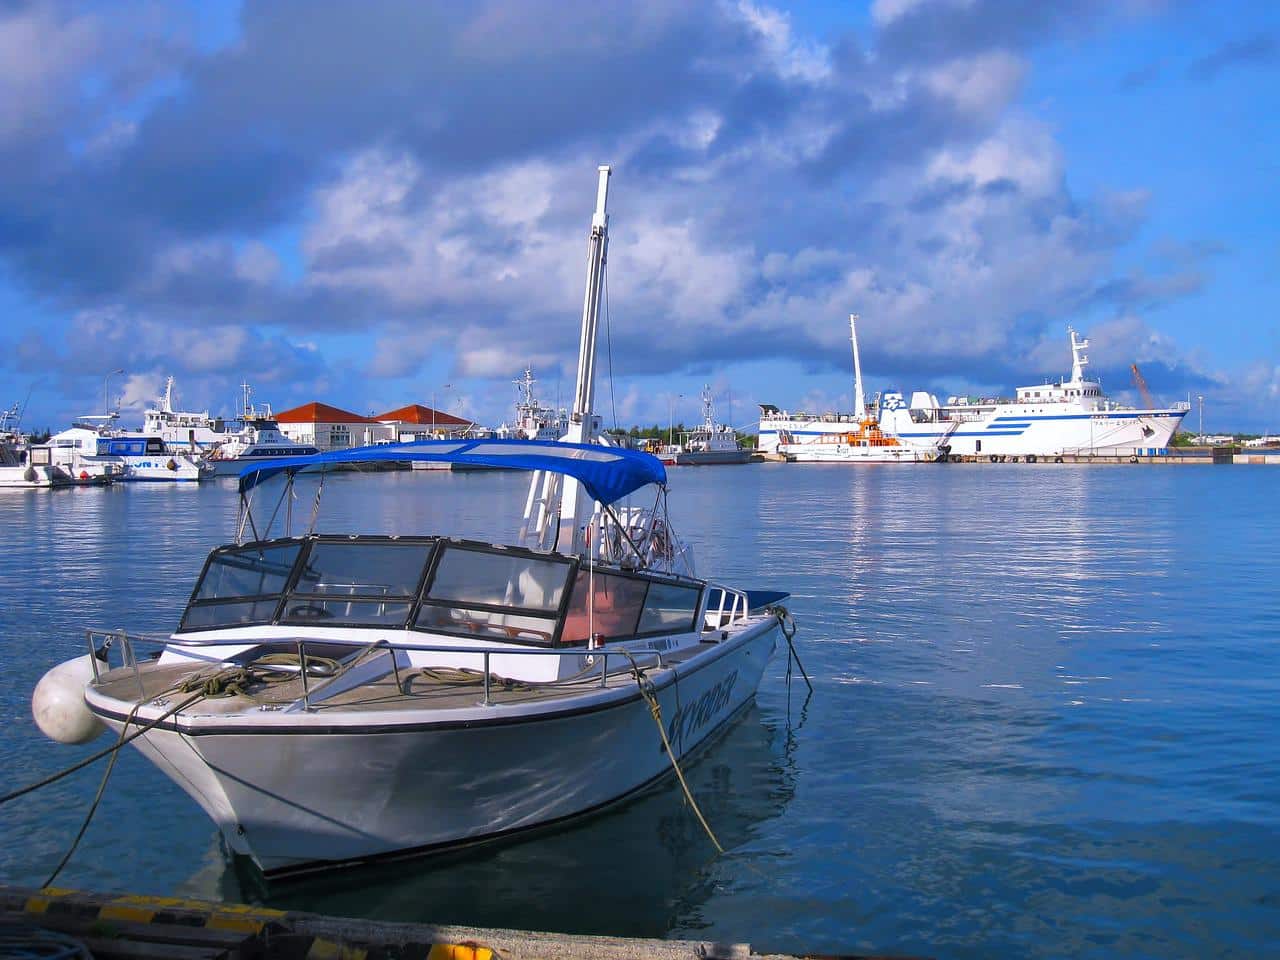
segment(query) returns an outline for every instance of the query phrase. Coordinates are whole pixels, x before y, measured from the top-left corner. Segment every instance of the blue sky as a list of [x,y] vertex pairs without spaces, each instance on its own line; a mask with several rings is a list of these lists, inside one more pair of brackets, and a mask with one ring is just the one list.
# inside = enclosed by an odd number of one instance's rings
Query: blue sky
[[104,387],[135,419],[172,374],[183,406],[230,412],[242,380],[278,409],[315,399],[366,412],[422,401],[494,423],[511,414],[512,380],[531,363],[547,401],[570,396],[596,164],[613,163],[609,308],[613,379],[598,390],[605,414],[624,423],[696,419],[701,384],[712,383],[723,420],[749,425],[757,401],[807,408],[851,405],[846,315],[859,312],[863,365],[873,388],[992,394],[1069,372],[1068,324],[1091,335],[1093,369],[1114,396],[1135,401],[1127,367],[1136,361],[1160,400],[1204,394],[1206,430],[1280,431],[1280,190],[1280,7],[1265,3],[1194,4],[1153,0],[1032,4],[1010,0],[877,0],[871,4],[734,2],[378,4],[285,0],[273,3],[2,3],[0,10],[0,306],[6,405],[30,397],[24,425],[55,427],[102,406]]

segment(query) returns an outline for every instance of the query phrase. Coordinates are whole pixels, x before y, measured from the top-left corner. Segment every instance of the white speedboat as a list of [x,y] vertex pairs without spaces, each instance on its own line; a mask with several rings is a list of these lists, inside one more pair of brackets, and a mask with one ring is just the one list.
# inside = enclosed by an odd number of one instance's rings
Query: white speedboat
[[236,431],[230,434],[207,454],[205,461],[215,476],[236,476],[247,466],[291,458],[319,454],[319,449],[311,444],[297,442],[284,434],[272,415],[269,405],[261,411],[247,403]]
[[108,421],[111,415],[83,417],[69,428],[52,435],[46,443],[31,446],[31,455],[37,462],[58,468],[65,473],[73,484],[86,485],[103,485],[122,479],[127,469],[123,460],[100,450],[99,445],[103,437],[101,425],[95,421]]
[[[137,636],[114,634],[123,666],[107,670],[92,656],[54,668],[37,689],[32,708],[47,733],[65,741],[82,741],[99,721],[120,734],[150,726],[134,743],[207,812],[233,852],[251,858],[268,876],[448,849],[561,821],[610,804],[662,776],[751,701],[787,616],[769,597],[694,575],[691,551],[675,536],[666,511],[666,470],[646,453],[599,445],[601,419],[593,413],[596,326],[606,246],[608,167],[602,167],[592,231],[576,396],[566,441],[469,440],[393,443],[250,466],[241,472],[241,525],[252,537],[212,551],[179,622],[154,660],[142,657]],[[409,532],[394,536],[324,535],[312,528],[296,536],[288,528],[298,474],[361,462],[422,460],[533,471],[518,545],[503,546]],[[271,479],[284,487],[277,502],[251,510]],[[77,696],[58,700],[59,679],[78,668],[90,677],[68,680]],[[626,502],[643,489],[644,507]]]
[[186,453],[171,451],[160,437],[141,434],[117,433],[99,438],[97,446],[99,455],[116,458],[123,464],[123,472],[117,479],[127,482],[197,482],[212,475],[212,470]]
[[[896,390],[882,394],[877,415],[882,428],[910,444],[929,445],[944,439],[952,455],[998,458],[1053,457],[1067,454],[1152,455],[1164,452],[1190,406],[1181,402],[1167,408],[1132,408],[1107,399],[1098,380],[1085,379],[1087,341],[1069,329],[1073,363],[1070,379],[1019,387],[1013,399],[949,397],[944,405],[927,392],[915,391],[909,402]],[[847,432],[857,416],[843,413],[812,414],[787,412],[769,404],[761,404],[760,448],[775,453],[783,433],[797,441],[828,440]]]
[[49,488],[71,484],[71,478],[63,469],[52,465],[48,449],[32,452],[26,436],[17,431],[18,405],[0,412],[0,489],[30,489]]

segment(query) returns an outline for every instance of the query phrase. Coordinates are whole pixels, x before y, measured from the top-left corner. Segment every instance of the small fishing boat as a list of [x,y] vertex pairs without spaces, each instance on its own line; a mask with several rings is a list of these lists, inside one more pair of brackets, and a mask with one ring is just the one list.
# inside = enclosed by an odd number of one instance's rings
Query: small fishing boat
[[946,461],[950,449],[946,442],[949,432],[931,438],[928,443],[914,444],[884,430],[875,411],[877,404],[867,406],[863,385],[856,328],[858,315],[850,314],[850,326],[854,371],[855,416],[842,431],[824,432],[815,439],[799,442],[787,431],[779,431],[776,450],[789,462],[808,463],[912,463]]
[[682,433],[682,441],[675,449],[670,451],[670,461],[663,457],[665,463],[676,465],[705,465],[742,464],[751,461],[752,451],[740,448],[736,433],[731,426],[715,423],[713,399],[709,385],[705,385],[702,393],[703,409],[703,423],[693,430]]
[[[593,412],[597,322],[607,240],[606,203],[609,169],[602,166],[591,232],[576,395],[565,442],[511,439],[443,440],[387,444],[246,466],[240,473],[240,537],[210,553],[174,633],[156,639],[159,656],[144,656],[146,638],[121,631],[110,635],[120,666],[105,666],[93,653],[50,670],[33,697],[33,710],[45,733],[65,742],[82,742],[104,724],[132,742],[196,801],[217,825],[230,851],[251,859],[269,878],[368,861],[429,853],[510,835],[587,813],[635,792],[664,774],[751,702],[780,632],[791,640],[783,593],[758,593],[695,574],[692,550],[678,538],[668,515],[666,470],[647,453],[602,445],[600,417]],[[356,463],[417,461],[532,471],[518,543],[505,546],[411,531],[389,536],[317,533],[316,518],[325,471]],[[294,493],[305,483],[316,484],[310,527],[292,531]],[[101,652],[105,633],[89,631],[89,649]],[[282,485],[275,506],[264,492]]]

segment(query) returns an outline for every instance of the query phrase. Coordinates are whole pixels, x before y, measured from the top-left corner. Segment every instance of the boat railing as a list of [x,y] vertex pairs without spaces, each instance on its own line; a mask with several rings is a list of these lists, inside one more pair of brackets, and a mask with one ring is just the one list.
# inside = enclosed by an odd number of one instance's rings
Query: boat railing
[[713,629],[722,627],[747,618],[749,611],[748,597],[744,592],[718,584],[709,584],[709,590],[720,592],[719,605],[713,610],[709,603],[705,620],[706,626]]
[[[312,697],[341,678],[354,667],[368,661],[369,657],[381,651],[389,652],[398,690],[403,688],[396,651],[480,655],[482,659],[483,705],[491,705],[492,684],[507,679],[494,674],[491,664],[492,656],[573,656],[582,658],[590,670],[599,662],[599,685],[605,688],[610,677],[637,667],[665,668],[664,652],[659,649],[634,650],[602,646],[541,648],[482,647],[396,640],[381,637],[367,643],[358,643],[336,637],[314,638],[271,638],[263,643],[251,638],[235,641],[249,646],[292,645],[297,653],[298,665],[292,669],[287,665],[273,664],[271,670],[280,672],[297,671],[303,688],[303,707],[310,711]],[[106,658],[110,648],[118,649],[123,668],[133,670],[140,698],[146,696],[135,645],[147,645],[157,647],[153,660],[165,646],[174,642],[171,636],[129,633],[122,629],[107,630],[89,628],[85,631],[95,683],[99,682],[104,671],[110,669]],[[307,654],[307,644],[331,651],[334,646],[351,646],[355,654],[340,662],[336,669],[313,670],[308,658],[320,659],[320,654]],[[746,596],[736,591],[726,591],[735,595],[729,608],[730,620],[746,618]],[[312,680],[324,681],[318,688],[312,688]],[[611,671],[610,658],[616,666]]]

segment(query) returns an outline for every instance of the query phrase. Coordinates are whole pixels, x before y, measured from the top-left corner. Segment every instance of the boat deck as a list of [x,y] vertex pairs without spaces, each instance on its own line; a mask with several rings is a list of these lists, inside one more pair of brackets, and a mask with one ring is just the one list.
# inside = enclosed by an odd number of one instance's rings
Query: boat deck
[[[395,672],[388,661],[385,671],[361,683],[329,695],[324,690],[335,678],[309,677],[307,692],[311,712],[340,711],[448,710],[475,707],[484,704],[483,674],[443,668],[401,667]],[[196,692],[198,688],[182,689],[191,680],[229,674],[233,668],[189,663],[160,666],[154,663],[105,671],[94,687],[100,694],[130,705],[161,700],[175,702]],[[621,657],[610,657],[610,671],[603,684],[598,670],[591,666],[580,676],[549,682],[530,682],[490,676],[489,705],[508,706],[588,695],[603,689],[619,689],[636,684],[628,661]],[[271,668],[254,667],[255,678],[250,680],[242,693],[216,692],[181,713],[187,716],[232,715],[288,706],[304,699],[304,687],[299,675],[270,681],[260,677]],[[636,657],[649,677],[656,679],[670,666],[687,661],[716,644],[701,643],[664,655],[660,669],[650,654]],[[343,686],[343,673],[336,677],[336,685]]]

